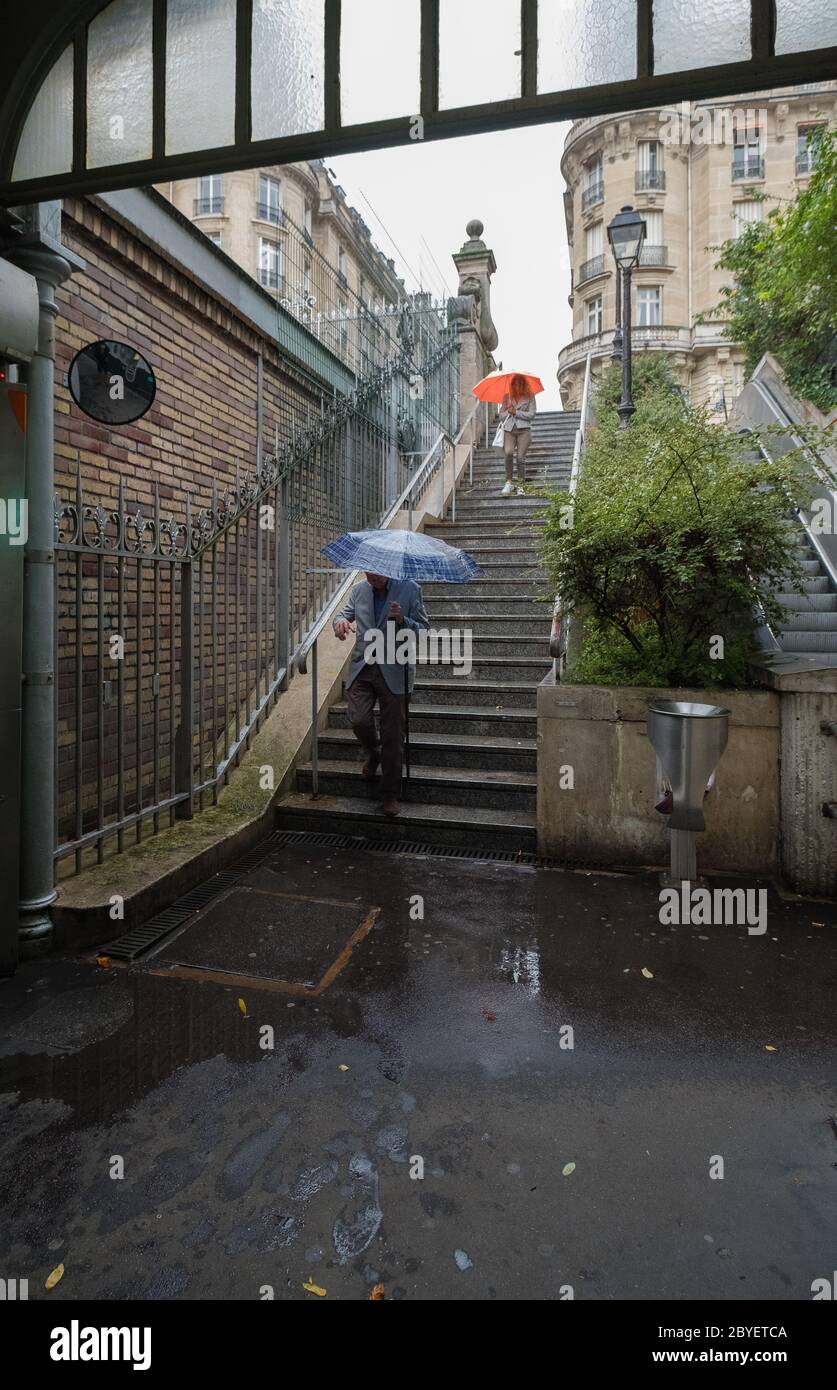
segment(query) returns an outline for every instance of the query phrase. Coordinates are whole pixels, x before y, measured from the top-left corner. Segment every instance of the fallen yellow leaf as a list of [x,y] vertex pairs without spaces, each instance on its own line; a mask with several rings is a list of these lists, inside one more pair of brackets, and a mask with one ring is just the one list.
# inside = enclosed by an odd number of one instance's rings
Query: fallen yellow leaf
[[369,1295],[369,1301],[380,1301],[385,1299],[385,1287],[383,1283],[374,1285]]
[[765,1048],[768,1052],[773,1052],[777,1051],[777,1048],[771,1045],[766,1045]]
[[653,973],[649,971],[646,967],[643,967],[641,972],[644,977],[650,979],[654,978]]
[[238,1005],[241,1013],[245,1015],[247,1014],[247,1009],[245,1001],[241,997],[238,1000]]
[[562,1174],[565,1176],[572,1174],[575,1170],[576,1166],[575,1162],[570,1162],[565,1164],[562,1170]]
[[101,969],[108,969],[111,965],[111,957],[102,954],[97,956],[97,963]]
[[303,1288],[307,1291],[319,1297],[325,1297],[327,1293],[326,1289],[311,1282],[303,1284]]
[[338,1069],[342,1071],[340,1072],[345,1072],[349,1069],[347,1065],[345,1064],[340,1064]]
[[50,1290],[56,1286],[63,1276],[66,1267],[61,1263],[51,1272],[45,1281],[44,1288]]

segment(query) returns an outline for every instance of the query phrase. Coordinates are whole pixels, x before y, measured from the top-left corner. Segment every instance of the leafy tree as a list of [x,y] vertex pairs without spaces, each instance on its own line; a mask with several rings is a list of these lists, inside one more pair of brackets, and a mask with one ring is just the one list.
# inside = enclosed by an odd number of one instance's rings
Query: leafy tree
[[[550,494],[542,553],[554,593],[561,594],[562,612],[586,624],[581,653],[568,679],[613,684],[709,686],[746,684],[756,603],[760,603],[767,620],[778,621],[783,612],[773,592],[799,586],[802,575],[794,557],[795,535],[787,511],[810,497],[811,477],[799,451],[774,461],[751,459],[747,442],[716,424],[707,410],[689,407],[679,397],[650,392],[640,403],[627,431],[608,423],[591,433],[572,505],[572,525],[567,527],[567,493]],[[717,637],[723,638],[723,660],[718,657]]]
[[703,318],[720,315],[729,323],[730,336],[744,346],[750,371],[766,351],[771,351],[781,365],[790,388],[827,412],[837,406],[837,131],[823,127],[810,140],[815,166],[809,183],[790,204],[773,208],[763,222],[748,225],[739,237],[723,244],[717,266],[733,274],[734,283],[722,289],[719,304]]

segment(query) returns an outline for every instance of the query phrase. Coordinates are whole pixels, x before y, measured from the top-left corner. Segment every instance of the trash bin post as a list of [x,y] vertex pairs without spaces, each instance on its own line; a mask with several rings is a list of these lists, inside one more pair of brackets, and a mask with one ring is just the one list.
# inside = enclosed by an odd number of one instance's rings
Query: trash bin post
[[670,880],[672,884],[696,880],[696,834],[705,829],[703,802],[708,786],[727,744],[729,710],[716,705],[682,701],[659,701],[648,706],[647,732],[672,791],[672,809],[670,815]]

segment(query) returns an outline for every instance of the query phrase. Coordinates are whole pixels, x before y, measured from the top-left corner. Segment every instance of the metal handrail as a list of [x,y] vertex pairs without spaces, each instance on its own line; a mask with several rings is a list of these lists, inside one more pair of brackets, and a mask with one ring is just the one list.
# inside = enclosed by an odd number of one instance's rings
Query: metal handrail
[[[293,655],[293,663],[302,674],[306,674],[308,656],[326,625],[359,571],[353,570],[340,586],[297,647]],[[398,498],[387,511],[381,521],[379,529],[389,529],[391,522],[402,509],[410,494],[418,482],[422,473],[426,470],[432,457],[442,440],[446,438],[445,432],[441,431],[415,471],[411,479]]]
[[[314,799],[318,794],[318,727],[319,711],[317,641],[345,596],[354,584],[359,571],[353,570],[347,576],[297,648],[291,662],[303,674],[307,674],[309,653],[311,658],[311,794]],[[409,529],[412,530],[412,499],[414,490],[424,476],[428,482],[434,470],[432,459],[439,446],[443,446],[439,464],[442,470],[442,504],[444,508],[444,462],[446,454],[445,443],[454,448],[476,411],[476,406],[454,440],[442,429],[399,497],[383,516],[379,529],[388,529],[407,501],[409,510]],[[454,472],[453,485],[454,498],[456,481]],[[453,463],[455,469],[455,453]]]
[[[569,489],[570,496],[574,497],[576,490],[590,409],[592,367],[593,353],[588,352],[586,362],[579,423],[574,442]],[[561,602],[560,593],[556,593],[553,605],[553,609],[549,651],[553,661],[553,673],[556,679],[560,678],[567,649],[569,629],[569,618],[562,624],[560,613]]]

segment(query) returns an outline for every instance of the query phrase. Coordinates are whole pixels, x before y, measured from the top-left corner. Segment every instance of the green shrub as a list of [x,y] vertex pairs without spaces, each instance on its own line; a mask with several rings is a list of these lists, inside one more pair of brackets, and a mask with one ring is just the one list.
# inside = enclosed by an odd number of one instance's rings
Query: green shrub
[[[706,410],[689,407],[678,396],[648,392],[626,431],[609,423],[591,432],[574,500],[565,493],[551,495],[541,552],[553,591],[561,595],[562,613],[584,623],[583,651],[568,678],[598,683],[678,686],[733,685],[745,683],[757,602],[768,620],[777,621],[782,613],[773,591],[801,585],[801,571],[793,555],[796,535],[786,512],[810,497],[811,475],[797,452],[775,461],[747,459],[749,445],[714,421]],[[723,638],[723,659],[712,659],[718,639]],[[572,500],[572,525],[566,524]]]

